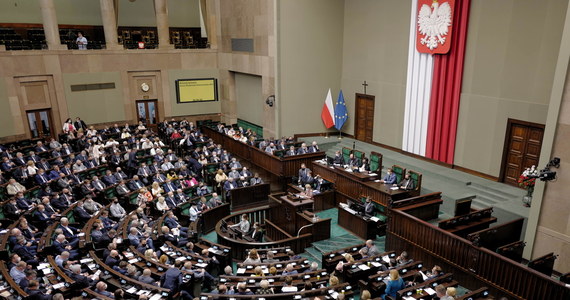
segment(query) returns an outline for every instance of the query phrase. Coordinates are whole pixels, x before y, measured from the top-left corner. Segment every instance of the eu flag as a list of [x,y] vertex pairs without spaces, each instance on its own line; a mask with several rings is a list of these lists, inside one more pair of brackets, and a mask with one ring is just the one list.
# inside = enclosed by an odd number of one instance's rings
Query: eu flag
[[345,123],[348,118],[347,110],[345,102],[343,95],[342,90],[340,90],[339,94],[334,111],[335,115],[335,127],[337,130],[341,130],[341,129]]

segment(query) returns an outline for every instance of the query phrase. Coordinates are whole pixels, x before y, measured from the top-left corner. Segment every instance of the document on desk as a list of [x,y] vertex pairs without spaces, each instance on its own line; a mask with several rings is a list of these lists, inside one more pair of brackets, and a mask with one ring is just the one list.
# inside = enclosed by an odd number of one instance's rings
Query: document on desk
[[408,296],[404,296],[403,299],[406,300],[417,300],[415,298]]
[[380,267],[382,264],[378,262],[371,262],[371,264],[375,267]]
[[84,232],[81,232],[77,234],[78,237],[82,237],[86,235],[85,234]]
[[436,294],[435,290],[431,289],[433,288],[427,287],[429,288],[424,288],[424,291],[428,293],[429,295],[433,295]]
[[245,274],[246,270],[245,268],[238,268],[236,272],[236,274]]
[[37,268],[39,270],[46,269],[44,268],[49,268],[51,266],[50,263],[40,263]]
[[388,255],[386,255],[382,257],[382,260],[387,263],[391,262],[390,261],[390,259]]
[[83,258],[85,259],[81,259],[80,262],[81,264],[85,264],[89,262],[91,262],[94,260],[91,258]]
[[378,222],[380,219],[378,217],[372,216],[374,217],[370,217],[370,221],[371,220],[375,222]]
[[151,300],[158,300],[162,298],[162,295],[159,293],[153,295],[148,299]]
[[397,187],[391,187],[390,190],[397,190],[400,188],[396,186]]
[[369,173],[368,176],[376,176],[379,174],[375,173]]
[[135,287],[131,287],[131,288],[126,290],[127,293],[132,294],[136,292],[137,290],[137,288]]
[[364,271],[368,270],[371,268],[367,266],[368,265],[362,264],[358,266],[358,268]]
[[420,271],[418,272],[422,275],[422,279],[425,280],[423,281],[428,280],[428,277],[424,272]]
[[128,259],[128,263],[133,264],[139,261],[138,260],[137,258],[134,258],[129,260]]
[[65,286],[65,284],[66,283],[63,282],[53,285],[52,286],[53,289],[56,290],[61,288]]

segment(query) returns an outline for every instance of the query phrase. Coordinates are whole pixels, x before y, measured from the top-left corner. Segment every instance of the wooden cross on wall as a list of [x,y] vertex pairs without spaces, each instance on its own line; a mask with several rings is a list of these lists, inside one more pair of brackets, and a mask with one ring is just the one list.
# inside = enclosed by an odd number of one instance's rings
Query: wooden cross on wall
[[368,94],[366,92],[366,89],[368,85],[365,80],[363,84],[362,84],[364,87],[364,94]]

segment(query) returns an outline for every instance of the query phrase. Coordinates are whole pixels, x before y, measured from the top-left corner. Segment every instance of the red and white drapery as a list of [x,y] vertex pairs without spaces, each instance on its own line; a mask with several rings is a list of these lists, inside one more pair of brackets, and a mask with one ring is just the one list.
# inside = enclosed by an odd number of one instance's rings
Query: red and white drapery
[[447,54],[435,54],[419,53],[416,49],[417,15],[418,5],[417,0],[413,0],[410,27],[410,33],[406,95],[402,149],[406,151],[453,165],[459,107],[468,24],[470,0],[455,1],[452,18],[451,47]]

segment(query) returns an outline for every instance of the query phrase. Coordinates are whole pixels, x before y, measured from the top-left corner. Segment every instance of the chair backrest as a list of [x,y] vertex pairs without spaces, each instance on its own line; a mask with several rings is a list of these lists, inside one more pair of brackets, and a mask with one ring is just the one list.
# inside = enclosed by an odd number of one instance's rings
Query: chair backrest
[[393,165],[392,167],[392,171],[393,171],[397,178],[397,182],[399,183],[403,179],[406,172],[406,170],[405,168],[398,165]]
[[345,162],[348,162],[350,155],[352,151],[352,149],[345,147],[343,147],[342,150],[342,154]]
[[421,190],[422,174],[418,172],[411,170],[409,170],[408,173],[410,174],[410,178],[413,180],[415,188],[413,189],[419,191]]
[[370,155],[369,164],[370,162],[370,171],[374,173],[377,172],[381,171],[382,167],[382,160],[383,156],[381,153],[375,152],[371,152]]
[[361,151],[357,150],[353,150],[352,152],[356,158],[358,158],[361,162],[364,157],[365,157],[365,153]]

